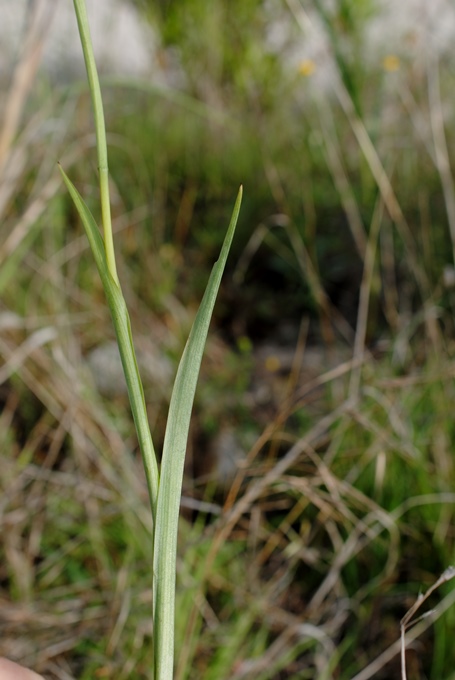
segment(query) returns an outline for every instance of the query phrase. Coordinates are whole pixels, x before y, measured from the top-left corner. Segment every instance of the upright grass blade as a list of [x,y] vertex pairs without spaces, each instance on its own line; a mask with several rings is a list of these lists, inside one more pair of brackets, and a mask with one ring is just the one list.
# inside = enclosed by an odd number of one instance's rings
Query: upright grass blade
[[178,368],[171,399],[165,436],[162,459],[155,530],[154,550],[154,658],[155,680],[171,680],[173,676],[176,557],[178,522],[183,472],[190,420],[201,361],[211,317],[222,275],[232,241],[239,213],[242,195],[241,186],[234,208],[230,224],[218,260],[215,264]]
[[78,192],[61,167],[59,165],[62,176],[77,209],[83,223],[103,285],[114,326],[127,385],[128,393],[145,469],[153,517],[155,521],[157,507],[159,476],[157,462],[148,422],[143,389],[135,354],[128,311],[119,285],[112,277],[108,267],[103,241],[95,220],[87,206]]

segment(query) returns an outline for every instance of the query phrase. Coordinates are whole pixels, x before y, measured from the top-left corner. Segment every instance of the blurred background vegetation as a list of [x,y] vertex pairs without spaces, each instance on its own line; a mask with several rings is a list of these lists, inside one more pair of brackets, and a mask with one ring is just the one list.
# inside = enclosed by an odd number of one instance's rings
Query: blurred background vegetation
[[[173,374],[210,271],[221,244],[239,185],[244,184],[244,200],[237,234],[217,306],[197,397],[182,506],[176,677],[180,680],[307,678],[353,680],[398,677],[400,618],[454,560],[454,385],[455,195],[451,171],[455,128],[453,104],[455,12],[446,0],[429,4],[408,0],[398,7],[375,0],[211,0],[138,0],[113,6],[133,11],[149,40],[149,61],[140,73],[114,72],[107,60],[100,62],[108,136],[119,274],[130,309],[155,442],[161,443]],[[59,159],[98,217],[96,158],[90,102],[82,68],[64,41],[46,67],[48,30],[62,8],[46,0],[28,3],[8,62],[1,74],[0,185],[0,445],[1,465],[0,653],[29,664],[49,678],[150,678],[150,523],[144,479],[102,290],[82,230],[55,166]],[[407,653],[408,678],[454,679],[454,590],[449,582],[432,595],[433,616],[423,620]],[[108,20],[99,34],[126,61],[130,44],[113,36]]]

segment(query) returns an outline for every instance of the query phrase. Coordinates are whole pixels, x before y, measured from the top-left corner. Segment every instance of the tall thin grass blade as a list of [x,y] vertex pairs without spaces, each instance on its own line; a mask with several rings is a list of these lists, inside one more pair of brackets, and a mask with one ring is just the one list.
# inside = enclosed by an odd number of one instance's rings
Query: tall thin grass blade
[[158,467],[149,426],[142,383],[139,373],[132,337],[129,315],[120,287],[114,280],[109,271],[102,237],[93,216],[77,190],[60,165],[59,167],[63,178],[83,223],[102,282],[113,321],[126,380],[128,393],[145,469],[153,517],[155,521],[157,505],[159,480]]
[[154,680],[173,680],[174,653],[175,580],[178,521],[183,473],[189,427],[197,380],[211,317],[223,272],[233,237],[239,213],[242,195],[242,188],[240,188],[228,230],[218,260],[213,267],[209,281],[180,362],[173,389],[170,405],[163,450],[154,543]]

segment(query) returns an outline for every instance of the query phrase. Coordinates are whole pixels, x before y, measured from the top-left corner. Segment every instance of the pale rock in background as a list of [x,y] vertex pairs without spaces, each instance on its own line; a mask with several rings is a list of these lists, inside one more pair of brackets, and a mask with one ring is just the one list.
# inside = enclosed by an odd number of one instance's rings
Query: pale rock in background
[[[55,82],[63,82],[84,76],[84,66],[73,2],[64,0],[0,0],[0,72],[3,78],[8,75],[21,48],[33,9],[38,8],[40,15],[49,19],[44,22],[45,38],[41,69]],[[96,2],[87,2],[87,10],[95,55],[100,73],[107,73],[118,76],[148,77],[152,72],[156,78],[159,71],[156,63],[158,44],[157,36],[148,22],[144,21],[132,4],[123,0],[96,0]]]

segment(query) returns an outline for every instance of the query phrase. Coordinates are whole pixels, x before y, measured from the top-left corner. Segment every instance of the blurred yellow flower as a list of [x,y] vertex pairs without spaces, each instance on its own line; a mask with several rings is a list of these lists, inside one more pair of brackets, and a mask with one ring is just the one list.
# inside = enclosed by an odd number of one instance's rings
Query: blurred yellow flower
[[391,54],[384,57],[382,64],[385,71],[389,72],[393,72],[397,71],[400,67],[400,58],[395,55]]
[[281,367],[281,363],[278,357],[274,355],[268,355],[265,361],[265,367],[268,372],[273,373],[277,372]]
[[300,62],[298,69],[299,74],[306,77],[310,76],[314,73],[316,69],[316,65],[314,61],[310,59],[305,59]]

